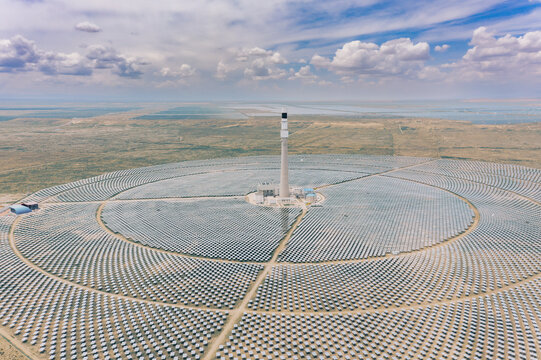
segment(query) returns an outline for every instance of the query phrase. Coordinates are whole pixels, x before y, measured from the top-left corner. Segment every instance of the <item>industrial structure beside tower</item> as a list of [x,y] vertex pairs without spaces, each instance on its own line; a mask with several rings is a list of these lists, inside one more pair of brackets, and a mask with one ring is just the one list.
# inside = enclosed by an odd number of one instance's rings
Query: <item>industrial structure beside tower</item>
[[282,109],[280,134],[281,144],[281,156],[280,179],[279,185],[271,183],[263,183],[258,185],[257,192],[248,195],[247,200],[252,203],[260,205],[269,206],[305,207],[322,201],[323,197],[315,192],[313,188],[302,188],[290,187],[289,182],[288,153],[288,136],[289,138],[287,113],[285,109]]

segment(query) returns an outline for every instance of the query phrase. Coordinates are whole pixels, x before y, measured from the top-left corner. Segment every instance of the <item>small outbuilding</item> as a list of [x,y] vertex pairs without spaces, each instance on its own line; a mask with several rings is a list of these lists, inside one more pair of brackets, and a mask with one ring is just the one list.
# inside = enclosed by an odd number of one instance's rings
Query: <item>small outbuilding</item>
[[38,203],[34,202],[25,202],[20,205],[22,205],[27,207],[32,210],[36,210],[39,209]]
[[312,196],[316,197],[315,196],[315,192],[313,188],[304,188],[302,192],[303,192],[304,198],[308,200],[308,199],[313,200]]
[[22,214],[29,213],[32,211],[29,207],[19,204],[14,205],[10,206],[10,211],[15,214],[18,215]]

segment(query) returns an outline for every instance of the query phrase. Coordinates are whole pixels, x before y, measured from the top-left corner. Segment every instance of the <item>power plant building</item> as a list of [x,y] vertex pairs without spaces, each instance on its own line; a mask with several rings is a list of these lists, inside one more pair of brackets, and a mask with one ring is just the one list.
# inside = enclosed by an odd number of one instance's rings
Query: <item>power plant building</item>
[[32,210],[28,207],[21,204],[16,204],[9,207],[11,212],[12,213],[18,215],[28,213],[30,213]]

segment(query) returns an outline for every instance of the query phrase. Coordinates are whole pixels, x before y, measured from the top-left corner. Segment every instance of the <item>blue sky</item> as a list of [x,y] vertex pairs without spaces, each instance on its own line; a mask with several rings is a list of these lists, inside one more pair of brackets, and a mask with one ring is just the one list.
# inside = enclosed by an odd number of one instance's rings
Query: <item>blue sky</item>
[[317,1],[313,0],[270,0],[262,2],[249,0],[147,1],[0,0],[0,98],[21,98],[143,100],[313,100],[430,99],[496,97],[539,97],[541,90],[541,2],[537,0],[422,0],[418,1],[356,0]]

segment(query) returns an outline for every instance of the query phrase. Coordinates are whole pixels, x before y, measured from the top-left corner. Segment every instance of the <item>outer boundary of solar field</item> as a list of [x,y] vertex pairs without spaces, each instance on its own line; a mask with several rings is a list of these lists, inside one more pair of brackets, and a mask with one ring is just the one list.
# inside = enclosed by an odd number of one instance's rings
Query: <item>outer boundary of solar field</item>
[[[479,223],[480,215],[476,207],[467,199],[446,189],[411,179],[401,179],[407,181],[414,182],[439,189],[452,194],[468,204],[474,213],[473,221],[466,230],[442,242],[411,251],[361,259],[335,260],[316,262],[304,262],[296,263],[276,261],[280,253],[285,247],[292,234],[307,212],[306,208],[302,211],[274,251],[271,260],[264,262],[250,262],[211,258],[184,254],[146,246],[132,240],[108,228],[101,218],[102,209],[108,202],[151,201],[157,201],[161,198],[147,199],[122,200],[114,198],[128,189],[121,192],[104,201],[91,201],[78,203],[100,203],[95,217],[101,227],[114,236],[135,245],[177,256],[196,258],[220,262],[248,263],[264,265],[264,269],[259,274],[248,290],[246,294],[239,302],[234,309],[220,309],[209,307],[174,304],[136,298],[128,296],[102,291],[67,280],[44,270],[23,256],[16,246],[14,232],[20,219],[19,217],[12,223],[9,232],[9,239],[10,245],[16,255],[30,267],[56,280],[87,291],[98,293],[125,300],[174,307],[202,310],[208,310],[227,313],[228,317],[226,322],[222,329],[212,340],[206,349],[204,359],[213,359],[220,345],[224,343],[244,313],[268,314],[273,313],[285,315],[292,314],[320,315],[385,313],[400,310],[416,309],[460,302],[479,298],[506,291],[520,286],[528,282],[541,278],[541,273],[493,290],[448,300],[438,301],[426,304],[392,307],[381,309],[342,310],[326,311],[272,311],[247,309],[247,305],[270,270],[276,264],[300,265],[315,264],[332,264],[353,263],[405,256],[410,254],[444,246],[465,236],[473,231]],[[23,343],[19,339],[6,332],[4,327],[0,327],[0,335],[28,358],[41,358],[44,356]],[[426,164],[437,160],[429,160],[424,162],[396,168],[389,170],[364,176],[362,178],[385,176],[386,174]],[[220,198],[241,198],[245,196],[229,196],[225,197],[205,196],[198,197],[164,198],[169,201],[183,201],[191,199]],[[498,188],[531,202],[541,206],[540,202],[512,191]],[[355,180],[351,179],[339,183],[322,186],[316,189],[325,188],[342,183]],[[484,183],[479,183],[484,186],[495,187]],[[63,202],[50,202],[54,204]]]

